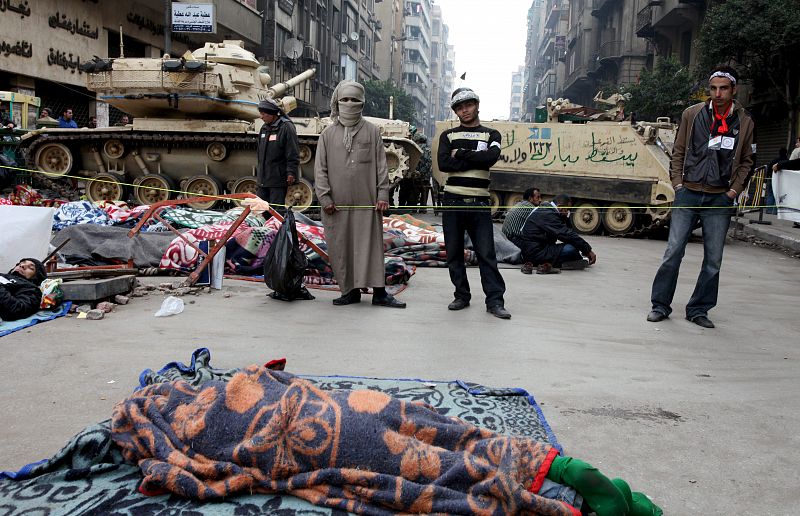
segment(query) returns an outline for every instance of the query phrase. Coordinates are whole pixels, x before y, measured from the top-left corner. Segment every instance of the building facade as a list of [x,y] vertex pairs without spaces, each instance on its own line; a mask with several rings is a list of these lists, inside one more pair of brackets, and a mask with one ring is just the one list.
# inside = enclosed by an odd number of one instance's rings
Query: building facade
[[522,100],[523,94],[522,90],[525,79],[525,66],[520,66],[517,71],[512,73],[509,118],[510,121],[522,121],[525,112],[522,109],[523,104]]
[[569,28],[567,36],[566,74],[563,95],[580,104],[590,105],[596,92],[604,86],[618,87],[636,82],[642,69],[652,63],[653,50],[647,42],[636,34],[637,12],[637,0],[571,0],[570,5]]
[[412,122],[423,132],[430,124],[430,101],[433,91],[431,77],[431,1],[427,0],[406,0],[404,7],[404,13],[406,29],[403,60],[403,76],[402,85],[404,90],[412,97],[415,111],[415,118]]
[[404,0],[384,0],[376,4],[376,13],[380,27],[381,39],[376,42],[376,62],[379,68],[381,80],[387,80],[396,85],[401,84],[403,75],[402,66],[406,27],[405,28]]
[[[57,115],[67,108],[72,108],[79,126],[87,125],[89,116],[97,116],[99,126],[114,124],[122,114],[97,99],[94,93],[85,89],[86,76],[79,67],[94,56],[109,57],[160,57],[166,50],[164,2],[157,0],[138,0],[125,4],[103,0],[38,0],[23,4],[27,7],[19,11],[6,10],[0,14],[0,32],[3,42],[17,44],[25,51],[0,57],[0,89],[30,94],[41,98],[43,107],[51,108]],[[171,35],[171,55],[180,55],[188,50],[201,47],[205,41],[242,40],[249,51],[257,51],[261,38],[261,19],[255,6],[233,0],[216,0],[214,4],[217,30],[215,34],[176,33]]]

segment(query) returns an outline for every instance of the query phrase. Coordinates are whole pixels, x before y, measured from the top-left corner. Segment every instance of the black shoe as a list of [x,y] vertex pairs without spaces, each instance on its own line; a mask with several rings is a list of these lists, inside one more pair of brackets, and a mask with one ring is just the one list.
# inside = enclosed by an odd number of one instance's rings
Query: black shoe
[[561,270],[582,270],[588,267],[589,264],[587,260],[581,259],[578,260],[568,261],[561,264]]
[[650,322],[659,322],[664,320],[668,318],[668,316],[662,312],[661,312],[657,310],[652,310],[647,316],[647,321]]
[[457,310],[461,310],[469,306],[470,302],[460,298],[457,298],[448,305],[448,309],[456,311]]
[[406,308],[406,303],[399,301],[390,294],[386,294],[385,296],[379,297],[373,297],[372,304],[378,306],[382,306],[394,308]]
[[333,305],[340,306],[358,303],[360,303],[361,299],[361,294],[359,289],[354,289],[349,292],[345,294],[340,297],[333,300]]
[[511,319],[511,314],[501,305],[496,305],[491,307],[487,307],[487,312],[492,314],[494,316],[503,319]]
[[692,318],[687,317],[687,321],[688,320],[704,328],[715,328],[715,326],[711,320],[706,316],[700,315],[702,316],[696,316]]

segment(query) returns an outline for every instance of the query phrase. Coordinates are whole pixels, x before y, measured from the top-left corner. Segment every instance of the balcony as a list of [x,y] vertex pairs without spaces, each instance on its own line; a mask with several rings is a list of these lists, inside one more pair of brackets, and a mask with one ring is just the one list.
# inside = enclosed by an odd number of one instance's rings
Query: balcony
[[620,0],[594,0],[592,7],[591,16],[599,17],[603,15],[605,11],[611,8],[616,4],[620,3]]
[[561,7],[560,2],[556,2],[548,13],[545,22],[544,27],[547,29],[551,29],[555,28],[559,21],[561,16]]
[[638,37],[646,38],[655,36],[655,31],[652,24],[652,5],[649,4],[639,11],[637,15],[636,28],[635,32]]
[[539,56],[551,55],[554,49],[555,41],[555,34],[551,34],[545,39],[543,39],[541,44],[539,48]]
[[615,41],[609,41],[601,44],[598,55],[599,61],[619,59],[623,56],[623,40],[617,40]]

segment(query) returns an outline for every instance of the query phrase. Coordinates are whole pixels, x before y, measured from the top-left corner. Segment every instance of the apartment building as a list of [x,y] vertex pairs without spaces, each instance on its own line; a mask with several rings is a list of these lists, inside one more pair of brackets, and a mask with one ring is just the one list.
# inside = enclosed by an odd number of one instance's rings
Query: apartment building
[[607,84],[618,86],[635,83],[642,69],[652,64],[654,50],[647,40],[640,38],[636,32],[639,0],[570,0],[569,27],[566,40],[567,53],[563,95],[580,104],[591,105],[592,99],[600,87]]
[[658,56],[672,56],[685,65],[695,65],[697,61],[697,51],[693,43],[698,34],[704,18],[706,1],[702,0],[664,0],[658,1],[640,0],[640,8],[637,13],[636,20],[636,35],[650,42],[654,47]]
[[[60,113],[63,108],[72,108],[79,126],[87,125],[89,116],[97,116],[101,126],[114,124],[122,114],[103,103],[95,100],[95,94],[85,89],[86,77],[79,65],[91,60],[93,56],[118,57],[123,52],[126,57],[160,57],[166,51],[164,2],[160,0],[141,0],[124,4],[94,0],[38,0],[19,4],[23,9],[5,12],[0,19],[0,38],[7,43],[19,43],[23,51],[7,54],[0,59],[0,90],[9,90],[40,97],[43,105]],[[211,34],[173,33],[170,39],[170,53],[177,56],[200,47],[207,41],[219,42],[225,39],[242,40],[249,51],[257,52],[261,42],[261,16],[254,5],[233,0],[216,0],[215,5],[216,32]]]
[[510,121],[521,121],[524,114],[522,110],[523,86],[525,79],[525,66],[520,66],[516,71],[512,73],[509,118]]
[[397,85],[401,84],[403,75],[403,67],[404,43],[406,39],[405,32],[404,0],[384,0],[376,4],[376,12],[381,39],[376,42],[376,60],[380,73],[380,80],[388,80]]
[[419,129],[424,131],[430,124],[430,100],[432,92],[431,69],[431,31],[432,27],[431,18],[431,11],[432,5],[430,0],[405,0],[404,11],[406,30],[404,45],[403,66],[403,88],[413,99],[415,111],[415,118],[413,122]]
[[566,0],[549,0],[542,5],[543,10],[529,12],[529,30],[539,30],[539,37],[531,39],[530,51],[534,57],[533,73],[528,85],[528,90],[531,94],[526,104],[526,120],[532,120],[535,107],[546,103],[547,98],[555,98],[560,96],[565,76],[565,65],[566,37],[569,20],[570,6]]

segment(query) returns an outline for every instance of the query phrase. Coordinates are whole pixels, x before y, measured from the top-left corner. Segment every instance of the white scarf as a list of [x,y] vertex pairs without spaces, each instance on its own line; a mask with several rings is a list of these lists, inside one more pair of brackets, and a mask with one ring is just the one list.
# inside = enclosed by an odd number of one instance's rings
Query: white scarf
[[[331,119],[345,127],[345,134],[343,139],[343,143],[348,153],[352,151],[352,145],[353,139],[363,125],[363,118],[362,114],[364,105],[365,91],[363,86],[356,82],[345,80],[338,84],[333,93],[331,101]],[[339,99],[344,98],[355,98],[358,102],[344,102]]]

